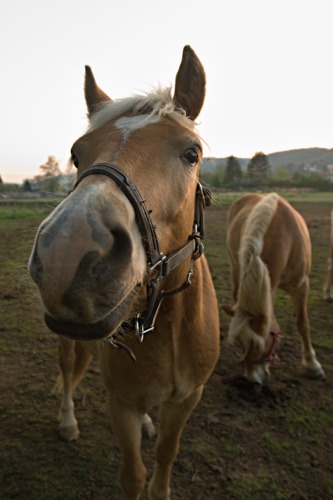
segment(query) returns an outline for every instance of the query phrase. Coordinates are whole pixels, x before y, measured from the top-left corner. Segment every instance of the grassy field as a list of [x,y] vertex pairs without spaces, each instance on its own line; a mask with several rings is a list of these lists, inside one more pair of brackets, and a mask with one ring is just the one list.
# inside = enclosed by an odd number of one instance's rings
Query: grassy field
[[[277,190],[276,192],[280,195],[286,199],[291,203],[329,203],[333,206],[333,192],[322,192],[310,191],[292,190]],[[243,193],[237,192],[214,192],[214,203],[218,205],[229,204],[239,197]]]
[[[289,298],[280,292],[277,297],[276,312],[283,334],[279,363],[273,366],[270,384],[262,388],[248,386],[241,377],[242,368],[233,349],[226,340],[229,320],[221,310],[221,357],[206,387],[202,401],[192,416],[183,435],[180,453],[175,464],[172,477],[172,498],[176,500],[311,500],[325,500],[333,497],[333,470],[331,444],[333,440],[333,393],[332,389],[333,321],[333,305],[322,301],[322,282],[326,266],[333,195],[329,193],[288,193],[287,197],[305,218],[309,228],[313,246],[313,259],[309,308],[313,344],[327,375],[327,381],[307,380],[300,373],[300,343],[296,333],[293,314]],[[2,268],[0,278],[0,462],[0,498],[30,500],[121,499],[118,483],[119,452],[107,418],[104,390],[100,382],[97,365],[93,363],[76,395],[75,402],[81,433],[81,440],[68,444],[60,441],[57,434],[57,418],[59,399],[50,393],[57,376],[57,340],[44,325],[37,292],[27,273],[27,263],[37,227],[57,201],[38,200],[38,204],[0,205],[0,251]],[[219,302],[231,302],[230,272],[225,243],[225,223],[229,204],[238,194],[216,194],[214,205],[206,211],[206,228],[205,251],[210,265]],[[154,442],[144,439],[143,456],[150,472],[152,467]]]

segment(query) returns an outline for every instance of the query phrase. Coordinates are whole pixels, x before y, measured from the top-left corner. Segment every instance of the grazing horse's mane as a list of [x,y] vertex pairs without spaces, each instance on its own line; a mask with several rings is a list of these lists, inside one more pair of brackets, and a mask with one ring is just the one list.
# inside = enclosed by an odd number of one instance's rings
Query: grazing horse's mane
[[[240,271],[240,281],[237,306],[238,311],[238,315],[233,318],[230,333],[230,340],[234,342],[237,337],[242,336],[244,342],[246,354],[251,345],[256,345],[259,350],[263,353],[265,347],[264,340],[264,334],[271,326],[272,309],[270,287],[270,279],[268,270],[261,258],[264,241],[264,236],[276,210],[279,199],[277,193],[271,193],[266,196],[256,204],[246,221],[243,232],[239,251]],[[263,330],[261,334],[255,333],[249,323],[249,314],[253,317],[260,317],[263,323]]]
[[91,116],[88,131],[89,132],[101,127],[110,121],[119,118],[116,124],[117,128],[122,129],[128,134],[131,131],[159,121],[163,117],[167,116],[193,132],[195,125],[194,121],[187,117],[185,111],[176,104],[171,95],[171,87],[164,88],[158,87],[150,92],[142,95],[134,95],[130,97],[102,102],[96,112]]

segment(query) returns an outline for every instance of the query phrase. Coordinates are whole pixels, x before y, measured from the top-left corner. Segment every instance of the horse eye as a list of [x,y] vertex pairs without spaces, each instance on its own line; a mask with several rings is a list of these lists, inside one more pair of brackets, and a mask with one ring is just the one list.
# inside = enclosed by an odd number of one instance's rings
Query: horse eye
[[78,168],[79,166],[79,161],[77,157],[73,152],[71,155],[71,157],[72,161],[75,167]]
[[198,153],[196,149],[192,148],[190,148],[181,155],[181,158],[185,160],[187,162],[192,166],[193,166],[198,163],[199,159]]

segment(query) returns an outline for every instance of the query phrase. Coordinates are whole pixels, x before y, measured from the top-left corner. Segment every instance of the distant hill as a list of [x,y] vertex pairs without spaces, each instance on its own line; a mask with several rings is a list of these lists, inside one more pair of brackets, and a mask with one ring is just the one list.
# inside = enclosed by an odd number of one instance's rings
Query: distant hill
[[298,166],[309,164],[323,164],[327,165],[329,164],[333,164],[333,149],[319,148],[309,148],[307,149],[299,149],[282,152],[273,153],[268,155],[269,163],[274,167],[286,167],[291,164]]
[[[329,149],[325,148],[308,148],[304,149],[298,149],[272,153],[267,155],[269,161],[273,169],[280,168],[284,168],[301,167],[307,165],[333,165],[333,148]],[[214,172],[218,164],[226,164],[227,160],[227,156],[221,158],[204,158],[202,164],[202,170],[208,172]],[[250,158],[237,158],[240,163],[242,170],[246,168]]]

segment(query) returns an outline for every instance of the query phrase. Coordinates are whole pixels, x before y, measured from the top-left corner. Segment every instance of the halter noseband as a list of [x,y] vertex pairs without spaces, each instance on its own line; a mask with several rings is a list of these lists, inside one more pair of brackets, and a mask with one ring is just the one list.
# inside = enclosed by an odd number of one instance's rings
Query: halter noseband
[[[165,298],[176,294],[186,289],[191,283],[191,277],[193,273],[193,262],[203,254],[203,245],[201,241],[204,236],[204,215],[203,211],[206,206],[206,198],[210,199],[210,192],[198,182],[195,199],[195,210],[192,234],[189,237],[187,242],[179,248],[166,256],[160,251],[155,228],[151,220],[150,213],[147,209],[141,194],[131,179],[123,172],[112,164],[104,163],[97,163],[85,170],[78,179],[73,189],[73,191],[86,176],[99,174],[106,176],[113,180],[123,192],[131,204],[135,212],[136,220],[142,237],[142,241],[147,257],[147,304],[145,310],[130,321],[120,325],[123,331],[135,330],[137,338],[142,342],[146,333],[154,330],[154,325],[161,302]],[[176,289],[169,291],[160,291],[160,280],[188,259],[191,255],[191,262],[190,267],[186,281]],[[135,361],[135,356],[128,346],[114,339],[112,335],[105,340],[115,348],[123,347]]]
[[276,350],[278,342],[280,341],[282,337],[282,333],[281,332],[277,330],[272,328],[269,332],[272,338],[272,341],[269,349],[268,352],[264,354],[264,355],[261,359],[257,360],[247,360],[249,359],[243,360],[247,363],[258,365],[266,363],[274,363],[278,358],[277,353],[276,355]]

